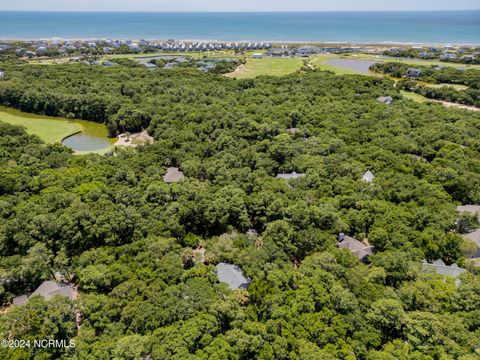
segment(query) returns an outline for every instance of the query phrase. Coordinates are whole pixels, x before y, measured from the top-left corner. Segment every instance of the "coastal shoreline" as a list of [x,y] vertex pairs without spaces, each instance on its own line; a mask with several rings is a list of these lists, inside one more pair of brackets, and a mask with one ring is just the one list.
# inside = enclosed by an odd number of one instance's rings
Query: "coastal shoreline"
[[[407,47],[414,46],[434,47],[449,46],[457,47],[466,46],[473,47],[480,46],[480,42],[476,43],[457,43],[447,42],[443,43],[429,42],[388,41],[354,42],[349,42],[321,40],[317,41],[289,40],[262,40],[256,39],[234,40],[204,39],[193,39],[175,39],[176,42],[195,43],[195,42],[212,43],[247,43],[251,42],[264,43],[268,43],[276,45],[300,45],[323,46],[372,46],[376,47],[389,46],[403,46]],[[0,41],[8,43],[36,41],[51,42],[61,40],[70,42],[85,41],[104,41],[112,39],[126,41],[139,41],[144,40],[154,42],[166,42],[170,39],[164,38],[152,38],[120,37],[114,36],[110,37],[106,36],[92,37],[55,37],[25,38],[9,38],[0,36]]]

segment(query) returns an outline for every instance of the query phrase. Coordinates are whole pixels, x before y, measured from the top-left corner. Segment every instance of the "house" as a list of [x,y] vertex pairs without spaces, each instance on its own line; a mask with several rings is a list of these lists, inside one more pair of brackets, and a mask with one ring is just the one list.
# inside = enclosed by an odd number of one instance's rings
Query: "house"
[[389,105],[393,102],[393,98],[390,96],[382,96],[378,98],[377,97],[377,101],[384,104]]
[[452,53],[444,53],[440,55],[440,59],[445,60],[455,59],[456,57],[456,55]]
[[119,63],[109,61],[105,61],[103,64],[104,67],[108,67],[117,66],[118,64]]
[[215,69],[216,67],[216,65],[214,63],[210,62],[206,62],[199,65],[197,69],[201,71],[207,72]]
[[427,52],[420,52],[419,55],[420,58],[427,59],[431,59],[435,57],[435,55],[431,53]]
[[162,68],[165,70],[172,69],[176,67],[176,64],[174,63],[168,63]]
[[298,128],[291,128],[287,129],[287,132],[291,134],[295,134],[300,133],[301,130]]
[[406,74],[407,77],[414,78],[420,77],[422,73],[422,71],[421,69],[413,68],[408,68]]
[[149,69],[150,70],[154,70],[158,68],[157,65],[148,62],[144,64],[145,68]]
[[252,53],[252,58],[255,59],[259,59],[263,58],[263,54],[261,53],[254,53],[253,55]]
[[479,223],[480,221],[480,205],[461,205],[456,207],[458,213],[464,213],[477,214]]
[[58,282],[52,281],[44,281],[30,296],[24,295],[18,296],[13,299],[13,304],[18,306],[23,305],[33,296],[37,295],[41,296],[46,300],[50,299],[57,295],[66,297],[72,300],[76,298],[76,293],[74,288],[72,284]]
[[476,244],[477,248],[476,252],[469,257],[476,258],[480,258],[480,229],[476,229],[464,235],[463,234],[463,238]]
[[0,78],[4,77],[5,76],[5,72],[1,70],[0,71]]
[[375,177],[370,171],[368,171],[363,175],[362,180],[368,183],[374,182],[372,181],[376,178]]
[[337,247],[341,249],[347,249],[361,261],[365,263],[368,259],[368,256],[372,255],[374,247],[366,244],[354,238],[344,234],[340,233],[338,238],[339,242],[337,243]]
[[307,174],[293,172],[291,173],[280,173],[275,177],[287,180],[296,179],[302,177],[303,177]]
[[[440,259],[433,262],[434,263],[429,263],[425,260],[422,261],[422,266],[425,271],[431,273],[436,273],[440,275],[456,278],[461,274],[467,270],[461,268],[455,263],[449,266],[448,266]],[[458,279],[456,282],[458,284],[461,282]]]
[[250,283],[252,281],[244,275],[243,270],[239,266],[225,263],[219,263],[216,267],[217,276],[220,282],[225,283],[233,290],[240,289],[246,289]]
[[184,179],[184,175],[183,172],[179,171],[179,168],[175,167],[171,167],[169,168],[168,168],[166,173],[163,178],[165,183],[172,183],[179,182]]

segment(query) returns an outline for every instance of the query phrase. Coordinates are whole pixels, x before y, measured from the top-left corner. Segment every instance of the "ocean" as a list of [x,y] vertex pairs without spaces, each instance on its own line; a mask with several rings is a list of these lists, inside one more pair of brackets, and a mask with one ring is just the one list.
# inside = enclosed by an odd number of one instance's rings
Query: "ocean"
[[134,13],[110,12],[0,12],[0,39],[41,39],[57,37],[71,39],[119,38],[124,39],[154,39],[238,41],[332,42],[359,43],[391,43],[480,44],[480,10],[470,11],[415,12],[303,12],[281,13]]

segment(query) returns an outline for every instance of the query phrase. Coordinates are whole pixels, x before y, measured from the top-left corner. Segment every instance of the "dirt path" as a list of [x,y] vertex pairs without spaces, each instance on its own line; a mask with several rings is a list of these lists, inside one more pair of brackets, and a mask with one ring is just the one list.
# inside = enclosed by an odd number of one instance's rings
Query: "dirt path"
[[245,64],[241,64],[243,65],[239,65],[234,71],[230,73],[224,74],[224,76],[229,77],[237,77],[235,76],[240,75],[246,72],[247,68]]
[[446,102],[447,101],[432,100],[439,103],[440,103],[446,107],[456,108],[469,110],[472,111],[480,111],[480,108],[465,105],[456,103]]
[[117,140],[114,144],[114,146],[135,147],[138,145],[149,144],[153,143],[154,141],[153,137],[149,136],[146,130],[143,131],[139,133],[137,133],[129,134],[127,137],[127,134],[121,134],[117,136]]

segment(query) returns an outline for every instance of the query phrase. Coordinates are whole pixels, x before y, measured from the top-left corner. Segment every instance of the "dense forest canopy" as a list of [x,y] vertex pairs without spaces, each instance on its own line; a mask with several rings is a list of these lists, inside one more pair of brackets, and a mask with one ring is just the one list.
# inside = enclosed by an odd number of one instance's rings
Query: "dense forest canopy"
[[[7,305],[13,296],[28,293],[57,272],[79,285],[80,297],[75,302],[59,297],[46,301],[39,296],[0,315],[0,332],[4,338],[31,339],[44,338],[76,340],[76,349],[0,349],[0,357],[8,358],[157,359],[476,359],[480,354],[480,278],[475,268],[468,268],[462,252],[465,245],[460,234],[475,224],[458,220],[455,204],[480,204],[480,113],[449,109],[435,104],[418,104],[403,98],[389,79],[360,76],[337,76],[328,72],[305,70],[288,76],[235,80],[190,69],[156,71],[124,66],[105,68],[77,65],[35,66],[2,64],[7,76],[0,83],[0,102],[26,111],[106,122],[112,134],[146,127],[157,143],[134,150],[120,149],[109,155],[75,156],[62,145],[47,145],[16,127],[0,123],[0,299]],[[220,261],[239,265],[253,281],[247,289],[233,291],[216,279],[215,266]],[[367,265],[335,246],[340,232],[368,241],[376,248]],[[422,271],[421,259],[455,262],[469,269],[458,282]],[[167,167],[178,166],[187,178],[181,183],[167,184],[162,180]],[[276,174],[294,172],[307,175],[291,181],[275,178]],[[376,176],[372,184],[361,180],[367,169]],[[391,106],[376,101],[381,96],[392,96]]]

